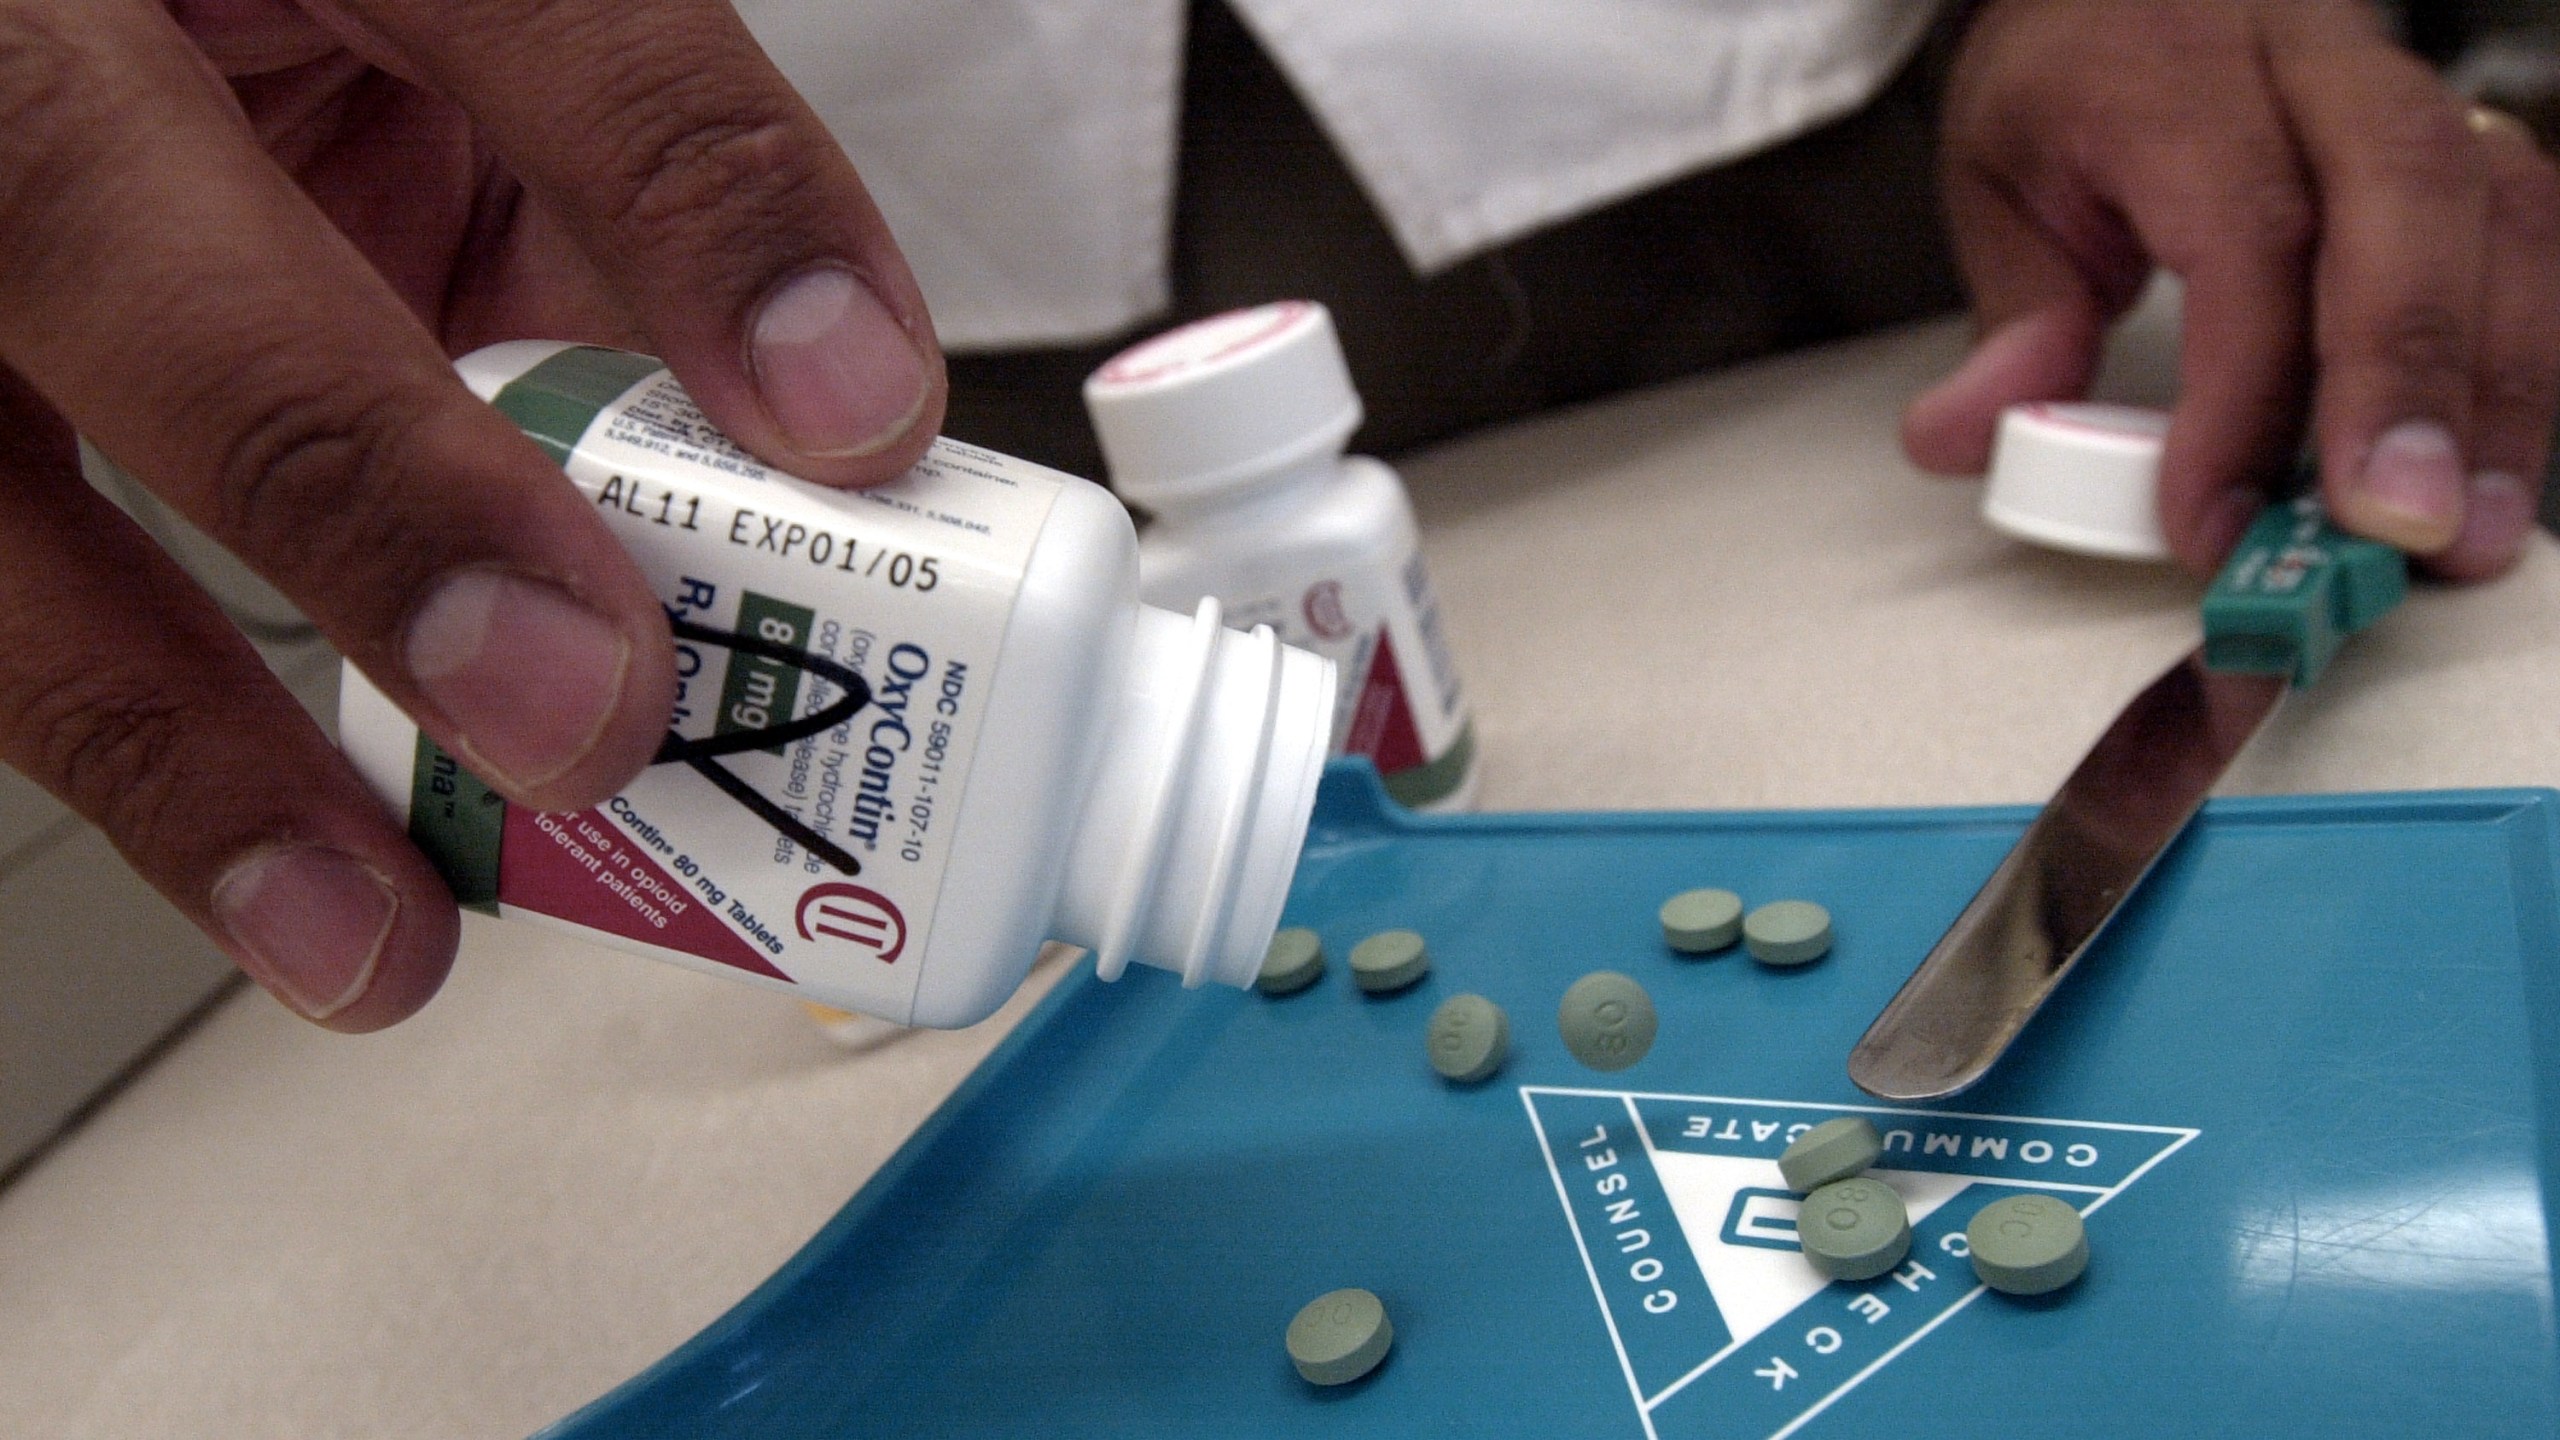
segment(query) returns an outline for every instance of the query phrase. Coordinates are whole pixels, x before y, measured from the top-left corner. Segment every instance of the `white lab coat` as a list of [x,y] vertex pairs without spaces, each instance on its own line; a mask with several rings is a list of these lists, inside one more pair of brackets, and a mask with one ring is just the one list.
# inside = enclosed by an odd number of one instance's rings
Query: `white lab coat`
[[[1231,0],[1338,147],[1417,273],[1428,273],[1562,219],[1784,139],[1857,109],[1895,73],[1933,19],[1937,0]],[[1184,0],[931,0],[900,5],[851,0],[735,0],[750,27],[859,165],[923,285],[944,344],[955,351],[1094,340],[1143,320],[1166,304]]]

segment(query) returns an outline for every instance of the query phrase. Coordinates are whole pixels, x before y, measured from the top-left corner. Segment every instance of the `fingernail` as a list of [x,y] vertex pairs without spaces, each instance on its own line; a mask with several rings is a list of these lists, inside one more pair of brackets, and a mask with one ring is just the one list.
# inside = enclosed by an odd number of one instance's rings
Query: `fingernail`
[[2392,427],[2376,441],[2354,485],[2344,498],[2348,513],[2340,517],[2349,528],[2417,553],[2434,553],[2453,541],[2462,528],[2466,479],[2457,445],[2447,429],[2432,421],[2406,421]]
[[763,400],[794,447],[811,456],[854,456],[882,449],[906,434],[922,411],[927,383],[926,362],[916,343],[873,292],[848,271],[830,268],[803,273],[779,286],[764,302],[752,327],[751,364]]
[[591,752],[619,704],[633,646],[615,626],[552,584],[496,570],[466,570],[446,580],[410,621],[403,654],[413,678],[461,732],[471,768],[499,785],[526,791],[566,774]]
[[382,875],[348,854],[318,845],[290,843],[261,850],[234,865],[213,888],[213,908],[239,950],[243,968],[297,1012],[313,1020],[327,1019],[361,998],[370,984],[378,958],[398,913],[399,897]]
[[2503,571],[2514,559],[2535,519],[2534,493],[2517,475],[2499,471],[2483,471],[2471,477],[2468,500],[2458,538],[2437,557],[2439,564],[2467,576],[2484,576]]

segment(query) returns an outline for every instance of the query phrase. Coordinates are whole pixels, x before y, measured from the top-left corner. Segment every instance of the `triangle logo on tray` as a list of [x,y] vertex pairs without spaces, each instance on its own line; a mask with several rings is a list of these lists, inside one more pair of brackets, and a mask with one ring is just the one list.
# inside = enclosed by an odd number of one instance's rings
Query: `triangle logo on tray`
[[[1654,1440],[1789,1436],[1982,1293],[1965,1254],[1963,1228],[1980,1206],[2005,1194],[2042,1191],[2090,1213],[2201,1132],[2185,1128],[1716,1097],[1529,1086],[1520,1088],[1646,1435]],[[1886,1153],[1872,1172],[1903,1195],[1914,1228],[1911,1254],[1896,1270],[1868,1282],[1828,1282],[1804,1261],[1794,1233],[1798,1197],[1785,1188],[1775,1160],[1798,1134],[1841,1113],[1867,1114],[1884,1134]]]

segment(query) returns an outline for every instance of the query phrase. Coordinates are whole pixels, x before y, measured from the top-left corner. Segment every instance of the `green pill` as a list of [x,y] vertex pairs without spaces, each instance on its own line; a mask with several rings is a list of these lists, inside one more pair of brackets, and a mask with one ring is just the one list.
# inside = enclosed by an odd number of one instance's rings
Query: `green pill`
[[2014,1295],[2038,1295],[2059,1289],[2075,1281],[2085,1270],[2088,1256],[2084,1223],[2076,1208],[2048,1195],[2030,1193],[2010,1196],[1986,1205],[1967,1225],[1966,1236],[1976,1274],[1990,1288]]
[[1853,1116],[1837,1118],[1815,1126],[1788,1146],[1779,1159],[1779,1167],[1788,1189],[1808,1193],[1828,1184],[1858,1175],[1872,1166],[1882,1153],[1880,1134],[1867,1119]]
[[1753,909],[1743,921],[1744,941],[1754,958],[1769,965],[1785,967],[1805,964],[1820,958],[1829,951],[1832,940],[1830,915],[1822,906],[1801,900],[1781,900]]
[[1658,913],[1666,944],[1682,954],[1707,954],[1730,947],[1740,935],[1744,909],[1740,896],[1726,889],[1704,888],[1681,892],[1663,903]]
[[1566,1048],[1585,1065],[1600,1071],[1618,1071],[1634,1064],[1648,1052],[1657,1032],[1657,1015],[1649,996],[1635,980],[1617,971],[1599,971],[1583,976],[1569,987],[1560,1003],[1558,1024]]
[[1428,953],[1423,938],[1413,931],[1398,929],[1376,933],[1358,943],[1350,953],[1349,962],[1355,982],[1366,993],[1386,993],[1404,989],[1419,981],[1429,969]]
[[1346,1384],[1367,1375],[1383,1360],[1393,1341],[1393,1328],[1378,1297],[1363,1288],[1344,1288],[1322,1295],[1301,1309],[1286,1330],[1286,1348],[1298,1372],[1310,1383],[1326,1386]]
[[1443,1002],[1432,1015],[1425,1034],[1430,1065],[1443,1077],[1459,1083],[1479,1082],[1493,1074],[1506,1058],[1509,1036],[1508,1018],[1499,1007],[1481,995],[1462,993]]
[[1255,984],[1266,995],[1286,995],[1310,987],[1322,974],[1326,965],[1320,940],[1313,930],[1292,927],[1279,930],[1273,937]]
[[1861,1176],[1821,1185],[1803,1200],[1797,1222],[1798,1236],[1804,1255],[1817,1271],[1834,1280],[1859,1281],[1882,1275],[1900,1263],[1908,1253],[1912,1234],[1901,1196],[1880,1181]]

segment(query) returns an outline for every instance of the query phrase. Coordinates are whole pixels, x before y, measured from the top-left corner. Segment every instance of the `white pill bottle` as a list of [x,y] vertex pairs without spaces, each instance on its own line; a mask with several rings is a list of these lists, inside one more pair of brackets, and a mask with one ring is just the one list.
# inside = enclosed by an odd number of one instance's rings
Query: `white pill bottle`
[[1095,484],[945,439],[899,481],[865,492],[832,491],[771,471],[716,432],[655,359],[591,347],[520,341],[477,351],[457,364],[467,383],[551,451],[648,575],[675,623],[682,690],[660,761],[603,806],[545,815],[504,804],[349,668],[341,708],[341,745],[469,906],[904,1024],[955,1028],[984,1018],[1020,985],[1046,938],[1089,947],[1106,979],[1134,960],[1202,980],[1249,986],[1276,927],[1321,776],[1335,677],[1324,658],[1224,626],[1214,602],[1182,615],[1139,603],[1134,529],[1120,504]]
[[1469,808],[1476,789],[1475,748],[1465,702],[1419,550],[1415,516],[1400,477],[1378,460],[1343,453],[1363,414],[1328,311],[1312,301],[1292,300],[1221,314],[1148,339],[1101,366],[1084,385],[1085,399],[1117,492],[1155,517],[1140,539],[1141,594],[1151,604],[1182,609],[1214,596],[1236,624],[1269,624],[1284,640],[1333,659],[1342,674],[1331,739],[1334,752],[1370,756],[1394,799],[1414,809]]

